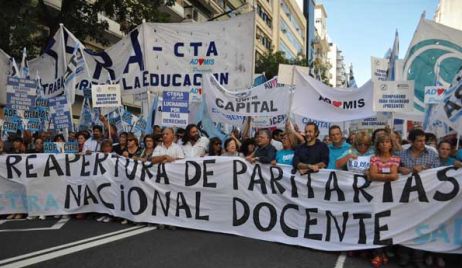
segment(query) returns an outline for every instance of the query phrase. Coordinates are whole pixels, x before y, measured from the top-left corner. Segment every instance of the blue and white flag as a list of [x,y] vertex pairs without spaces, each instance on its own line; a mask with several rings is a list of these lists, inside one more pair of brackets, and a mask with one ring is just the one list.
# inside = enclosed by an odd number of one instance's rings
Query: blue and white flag
[[19,79],[20,75],[20,72],[16,62],[14,58],[12,56],[10,59],[10,68],[9,75],[7,76],[18,77]]
[[92,125],[92,114],[88,98],[84,98],[83,103],[82,101],[82,106],[80,115],[80,119],[78,129],[79,131],[91,129]]
[[387,76],[387,80],[392,81],[396,80],[395,79],[396,60],[398,59],[399,55],[399,40],[398,31],[396,30],[395,34],[395,38],[391,52],[389,58],[389,62]]
[[74,50],[66,69],[63,77],[64,81],[65,93],[67,97],[69,103],[72,104],[75,102],[75,95],[76,81],[78,76],[82,75],[85,68],[85,64],[79,44],[77,44]]
[[197,112],[194,120],[201,131],[201,132],[206,134],[209,138],[216,137],[220,138],[220,140],[224,141],[227,137],[227,135],[220,130],[220,129],[216,127],[209,114],[208,111],[206,100],[204,95],[202,95],[202,100],[200,104],[200,106]]
[[29,68],[27,60],[27,54],[26,47],[24,47],[23,50],[21,65],[21,77],[24,78],[30,78],[29,72]]

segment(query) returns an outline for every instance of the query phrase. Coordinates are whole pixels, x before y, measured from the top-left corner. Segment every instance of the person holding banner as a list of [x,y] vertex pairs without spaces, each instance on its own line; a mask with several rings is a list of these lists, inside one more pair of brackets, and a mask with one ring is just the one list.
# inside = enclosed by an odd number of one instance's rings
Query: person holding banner
[[152,157],[151,162],[155,164],[172,162],[176,160],[185,158],[183,151],[180,145],[174,142],[174,132],[173,128],[168,127],[163,129],[162,133],[163,137],[162,139],[162,143],[155,147]]
[[85,143],[83,147],[83,152],[85,152],[87,154],[91,154],[92,152],[96,152],[100,151],[100,145],[102,137],[102,132],[103,130],[101,126],[99,125],[94,125],[92,128],[93,134],[92,138],[88,139]]
[[113,150],[116,154],[121,155],[122,155],[123,151],[127,150],[126,149],[127,143],[127,137],[128,133],[126,132],[121,132],[119,135],[118,140],[118,144],[116,144],[113,148]]
[[194,124],[190,124],[186,126],[185,134],[182,139],[182,146],[185,158],[202,157],[206,154],[209,142],[208,138],[200,136],[200,132],[198,127]]
[[246,157],[246,160],[252,163],[254,163],[257,161],[264,164],[268,164],[275,160],[276,154],[276,150],[272,144],[271,146],[271,135],[269,130],[267,129],[261,129],[258,131],[257,138],[257,144],[258,146],[256,150],[250,155]]
[[210,139],[208,151],[208,156],[218,156],[222,155],[223,151],[222,146],[222,142],[218,137],[214,137]]
[[153,135],[147,135],[143,138],[144,148],[141,152],[140,157],[139,156],[138,160],[144,161],[143,162],[151,159],[155,148],[155,143]]
[[225,152],[221,155],[224,156],[228,156],[243,157],[243,154],[238,151],[238,146],[237,139],[232,137],[225,140],[224,146],[225,148]]
[[127,146],[123,153],[122,152],[122,156],[127,157],[125,158],[135,159],[140,156],[141,152],[141,150],[138,143],[138,139],[136,137],[133,133],[128,133],[127,136]]
[[434,168],[438,167],[440,162],[437,154],[433,150],[426,148],[425,143],[426,137],[424,131],[420,129],[414,129],[409,132],[408,139],[411,143],[410,148],[403,150],[400,154],[401,163],[400,165],[399,172],[404,175],[407,175],[411,173],[417,173],[426,169]]
[[289,133],[285,132],[281,134],[281,139],[283,148],[282,149],[277,151],[276,154],[276,158],[273,164],[282,164],[292,166],[293,162],[294,152],[293,147],[294,141]]
[[337,125],[332,125],[329,129],[329,137],[332,143],[328,145],[329,151],[329,162],[327,168],[330,169],[336,169],[336,160],[348,150],[351,146],[351,145],[346,142],[343,138],[341,128]]
[[26,153],[29,153],[34,154],[39,153],[43,153],[44,151],[44,146],[43,139],[40,137],[36,137],[34,140],[34,147]]
[[321,169],[326,167],[329,162],[329,149],[326,144],[322,143],[318,138],[319,134],[319,130],[317,125],[313,122],[309,122],[305,127],[305,140],[306,142],[300,145],[295,149],[293,163],[293,167],[299,171],[301,175],[305,174],[309,172],[317,172]]
[[[376,154],[370,158],[370,167],[368,176],[369,180],[378,181],[396,181],[399,177],[398,170],[400,162],[400,157],[393,155],[394,150],[394,146],[390,133],[386,132],[376,136],[374,144]],[[375,267],[379,267],[384,264],[388,264],[388,258],[383,248],[373,250],[373,254],[374,256],[370,263]]]
[[440,166],[450,166],[454,165],[458,168],[462,167],[462,162],[461,162],[450,156],[451,155],[452,147],[449,141],[442,141],[437,145],[437,148],[439,155],[440,162]]
[[370,157],[375,154],[371,146],[371,138],[367,132],[363,131],[356,134],[353,139],[351,148],[344,152],[339,158],[336,162],[336,168],[341,170],[346,168],[346,170],[361,173],[365,173],[369,170],[370,162]]
[[83,149],[83,148],[88,136],[83,132],[79,132],[77,135],[77,141],[78,145],[79,153],[84,152]]

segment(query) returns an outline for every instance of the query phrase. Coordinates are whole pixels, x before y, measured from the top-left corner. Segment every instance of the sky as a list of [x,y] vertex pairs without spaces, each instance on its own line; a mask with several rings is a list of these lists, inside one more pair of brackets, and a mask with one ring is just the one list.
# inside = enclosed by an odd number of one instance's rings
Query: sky
[[[422,12],[426,12],[426,18],[432,20],[438,4],[438,0],[314,0],[318,3],[323,4],[327,14],[327,30],[332,42],[336,43],[343,53],[345,66],[348,72],[350,63],[353,63],[353,70],[357,85],[360,86],[370,79],[370,56],[383,57],[389,48],[393,45],[395,34],[395,30],[398,30],[399,38],[399,59],[404,58],[415,31]],[[301,8],[303,0],[296,0]]]

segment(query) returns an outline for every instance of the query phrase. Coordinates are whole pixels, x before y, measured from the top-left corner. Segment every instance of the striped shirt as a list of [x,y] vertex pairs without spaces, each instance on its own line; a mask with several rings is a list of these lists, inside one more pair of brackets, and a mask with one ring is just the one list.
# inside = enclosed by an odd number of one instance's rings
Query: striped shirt
[[377,166],[379,173],[382,174],[390,173],[392,167],[394,166],[399,167],[400,163],[400,157],[396,156],[393,156],[385,162],[384,162],[377,156],[373,156],[370,160],[370,165],[373,166],[373,165]]

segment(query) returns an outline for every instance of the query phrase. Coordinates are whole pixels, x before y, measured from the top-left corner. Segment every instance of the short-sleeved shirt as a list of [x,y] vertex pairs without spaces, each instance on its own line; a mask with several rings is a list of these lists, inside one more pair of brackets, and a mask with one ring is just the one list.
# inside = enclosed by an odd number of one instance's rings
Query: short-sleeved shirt
[[330,169],[336,169],[336,160],[340,158],[341,155],[351,147],[351,145],[346,142],[343,142],[341,146],[339,147],[334,146],[333,144],[329,144],[328,146],[329,150],[329,162],[327,168]]
[[280,150],[276,152],[276,162],[279,164],[292,165],[293,161],[294,154],[294,150]]
[[189,140],[186,144],[182,145],[184,156],[187,158],[198,157],[200,157],[204,156],[207,151],[209,144],[209,139],[205,137],[200,137],[198,141],[197,140],[193,146]]
[[185,158],[182,147],[176,143],[172,143],[167,149],[163,143],[157,146],[156,146],[152,155],[153,157],[167,155],[175,159],[181,159]]
[[450,166],[455,164],[456,159],[451,157],[450,157],[446,159],[441,159],[440,157],[440,166]]
[[370,165],[373,166],[373,165],[377,166],[379,174],[386,174],[390,173],[391,167],[395,166],[398,167],[399,167],[400,163],[400,157],[396,156],[393,156],[385,162],[381,161],[381,159],[377,156],[372,156],[370,160]]
[[413,158],[411,155],[411,151],[412,147],[402,151],[401,152],[399,156],[401,161],[400,166],[403,167],[407,168],[411,168],[411,169],[418,165],[422,165],[426,168],[435,168],[439,166],[440,165],[440,161],[438,155],[432,150],[428,149],[424,149],[424,150],[417,158]]
[[257,147],[257,148],[254,153],[254,157],[258,157],[258,162],[266,164],[270,163],[273,160],[275,160],[276,154],[276,150],[273,145],[269,144],[265,145],[267,146],[261,147]]
[[315,144],[309,146],[305,143],[302,144],[296,147],[295,149],[293,161],[293,167],[296,168],[299,163],[310,164],[316,164],[322,162],[327,166],[329,159],[329,150],[326,144],[317,139]]

